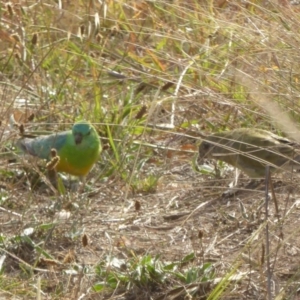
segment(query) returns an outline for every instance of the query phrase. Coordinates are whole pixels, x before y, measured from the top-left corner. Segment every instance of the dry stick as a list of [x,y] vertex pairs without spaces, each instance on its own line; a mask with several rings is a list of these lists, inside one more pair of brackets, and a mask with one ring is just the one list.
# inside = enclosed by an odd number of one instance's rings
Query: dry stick
[[3,248],[0,248],[0,250],[8,255],[19,262],[20,263],[25,265],[23,266],[25,266],[32,271],[36,271],[40,272],[49,273],[60,274],[58,273],[60,272],[46,269],[37,268],[31,265],[14,254],[10,252]]
[[174,100],[172,102],[171,109],[171,113],[170,124],[171,128],[173,128],[175,127],[174,122],[175,124],[175,109],[176,111],[175,102],[178,95],[178,92],[182,83],[183,78],[186,73],[190,67],[194,64],[194,61],[192,61],[186,66],[180,75],[179,79],[176,86],[174,93]]
[[278,223],[280,227],[280,231],[279,235],[282,240],[283,240],[283,234],[281,221],[280,216],[278,205],[278,202],[275,194],[274,187],[271,177],[271,175],[268,176],[270,176],[269,180],[271,192],[275,207],[276,215],[278,222]]
[[78,295],[80,291],[80,288],[82,283],[82,279],[84,275],[85,267],[85,265],[83,265],[81,270],[79,274],[78,273],[77,284],[75,287],[74,292],[74,299],[79,299]]
[[195,212],[201,208],[203,208],[203,209],[208,207],[216,203],[221,199],[222,199],[222,195],[221,197],[218,197],[212,200],[207,201],[203,203],[202,203],[198,206],[184,219],[180,225],[181,226],[183,226],[188,220],[189,219],[190,219],[192,215],[194,215]]
[[[279,226],[280,234],[279,232],[279,237],[281,240],[282,241],[284,237],[283,234],[283,228],[282,223],[280,217],[278,206],[278,202],[275,194],[273,182],[272,183],[270,172],[269,175],[270,186],[272,197],[274,201],[276,214]],[[270,277],[270,282],[271,281],[271,277],[274,271],[275,265],[275,263],[277,259],[278,252],[280,248],[282,245],[282,243],[279,243],[276,250],[275,256],[273,262],[272,270],[268,271],[268,277]],[[268,260],[268,268],[270,268],[270,264]],[[267,257],[269,257],[269,254],[267,254]],[[269,242],[269,240],[266,241]],[[270,276],[269,275],[270,273]]]
[[37,277],[36,290],[37,290],[36,297],[37,300],[41,300],[42,299],[41,294],[41,277],[39,276]]
[[[266,223],[266,252],[267,264],[267,268],[268,288],[267,286],[268,294],[268,299],[271,299],[271,279],[273,271],[271,271],[270,264],[270,250],[269,237],[268,216],[268,202],[269,196],[268,198],[268,193],[269,183],[270,185],[271,192],[275,207],[276,214],[278,222],[279,225],[281,221],[279,212],[278,203],[275,193],[273,184],[270,173],[270,166],[266,166],[266,176],[265,195],[266,199],[265,204],[265,209],[266,215],[265,219]],[[283,234],[282,227],[280,224],[280,232],[279,236],[283,241]]]
[[266,179],[265,190],[265,213],[266,233],[266,252],[267,272],[267,296],[269,300],[271,300],[272,299],[271,294],[271,275],[272,277],[270,266],[270,252],[269,235],[268,216],[268,199],[269,199],[268,195],[269,181],[271,181],[270,178],[270,167],[268,166],[266,166],[266,176],[265,181]]

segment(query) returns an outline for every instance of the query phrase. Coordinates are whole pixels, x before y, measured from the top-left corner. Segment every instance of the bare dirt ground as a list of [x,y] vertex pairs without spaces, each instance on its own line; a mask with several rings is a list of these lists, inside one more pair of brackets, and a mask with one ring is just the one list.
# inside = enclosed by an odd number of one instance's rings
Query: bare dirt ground
[[[5,269],[12,274],[17,271],[19,264],[26,262],[31,265],[35,262],[37,270],[44,270],[43,276],[54,279],[47,282],[47,290],[55,289],[62,278],[56,275],[74,261],[83,266],[96,266],[108,255],[122,259],[148,254],[157,255],[164,261],[179,261],[186,255],[194,251],[195,258],[192,264],[196,266],[206,262],[213,262],[216,274],[216,279],[221,278],[234,267],[236,278],[232,279],[232,289],[236,290],[236,299],[266,299],[266,255],[265,196],[263,183],[255,190],[242,191],[230,198],[221,197],[233,177],[234,172],[228,172],[225,179],[214,179],[207,175],[202,175],[192,170],[191,159],[188,155],[184,157],[173,157],[167,161],[167,168],[159,180],[156,191],[150,194],[136,193],[130,191],[126,198],[127,186],[116,179],[106,183],[97,183],[90,192],[71,193],[63,197],[53,196],[49,197],[46,186],[29,196],[25,189],[15,189],[5,210],[0,213],[2,231],[8,236],[13,236],[27,228],[35,228],[31,239],[38,242],[46,232],[38,226],[42,224],[55,224],[47,233],[42,244],[40,257],[29,245],[23,242],[12,252]],[[288,290],[298,289],[296,284],[289,284],[289,279],[298,280],[299,253],[298,224],[300,203],[298,181],[299,174],[294,174],[294,179],[288,179],[292,174],[282,174],[274,179],[276,197],[279,205],[280,217],[276,215],[273,201],[270,200],[268,219],[271,269],[273,273],[271,286],[280,294],[280,288],[288,286]],[[88,276],[82,275],[80,289],[89,284]],[[153,295],[169,294],[165,291],[148,292]],[[246,177],[240,179],[240,186],[249,180]],[[42,253],[47,253],[52,256],[48,261]],[[140,298],[135,295],[132,299],[144,299],[145,293]],[[148,168],[154,170],[149,163]]]
[[[279,210],[278,214],[271,196],[266,219],[264,183],[256,189],[245,190],[229,198],[221,197],[235,177],[234,171],[223,166],[220,177],[197,172],[194,163],[201,132],[207,134],[244,127],[265,129],[293,139],[299,143],[299,38],[299,8],[286,1],[140,1],[1,1],[0,18],[0,116],[1,155],[17,151],[10,146],[19,135],[10,126],[11,115],[29,131],[53,132],[65,129],[80,118],[93,122],[106,147],[95,167],[87,177],[87,182],[76,188],[71,177],[64,178],[67,193],[60,193],[51,187],[45,173],[45,162],[34,162],[26,156],[11,160],[0,156],[0,299],[266,299],[268,287],[275,299],[299,299],[299,173],[281,173],[272,177]],[[139,276],[144,270],[140,261],[148,257],[157,259],[152,276]],[[199,273],[204,264],[211,264],[211,277]],[[238,185],[244,188],[249,180],[242,174]],[[161,265],[177,265],[167,272]],[[194,269],[198,272],[194,278],[188,278]],[[192,142],[189,130],[196,132]],[[154,126],[166,123],[170,128]],[[189,254],[192,259],[184,260]]]

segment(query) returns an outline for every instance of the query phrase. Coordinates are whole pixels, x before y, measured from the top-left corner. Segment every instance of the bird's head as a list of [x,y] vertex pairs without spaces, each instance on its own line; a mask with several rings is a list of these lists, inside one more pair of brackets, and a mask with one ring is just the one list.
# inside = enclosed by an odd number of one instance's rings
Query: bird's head
[[199,155],[200,157],[205,158],[209,157],[210,153],[212,150],[214,146],[210,143],[206,141],[204,141],[200,144],[199,149]]
[[73,137],[74,135],[75,144],[78,145],[82,143],[83,139],[91,134],[92,127],[91,126],[88,122],[84,121],[79,121],[81,122],[78,122],[73,125],[72,131]]
[[202,164],[204,159],[206,158],[210,158],[211,157],[214,146],[214,145],[206,141],[202,141],[199,147],[199,150],[197,160],[198,164]]

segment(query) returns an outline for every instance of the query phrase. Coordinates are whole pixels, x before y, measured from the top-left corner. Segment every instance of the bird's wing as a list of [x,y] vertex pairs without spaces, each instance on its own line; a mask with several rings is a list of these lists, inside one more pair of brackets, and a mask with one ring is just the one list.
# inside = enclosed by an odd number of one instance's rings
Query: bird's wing
[[67,137],[72,133],[68,131],[64,131],[66,132],[59,132],[61,133],[54,134],[47,136],[42,136],[32,139],[28,138],[24,138],[20,139],[17,141],[17,145],[23,152],[43,159],[47,159],[49,158],[51,149],[55,148],[58,152],[63,147],[67,140]]

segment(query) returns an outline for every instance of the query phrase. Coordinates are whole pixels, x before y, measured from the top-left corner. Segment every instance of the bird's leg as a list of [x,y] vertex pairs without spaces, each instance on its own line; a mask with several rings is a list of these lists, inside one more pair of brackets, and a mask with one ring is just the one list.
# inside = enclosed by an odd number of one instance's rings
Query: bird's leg
[[83,193],[86,183],[86,178],[85,176],[81,176],[80,175],[79,180],[74,181],[74,179],[70,186],[70,189],[72,192]]
[[79,184],[79,188],[78,190],[79,194],[84,192],[84,189],[86,185],[86,176],[80,176],[79,180],[80,178]]

